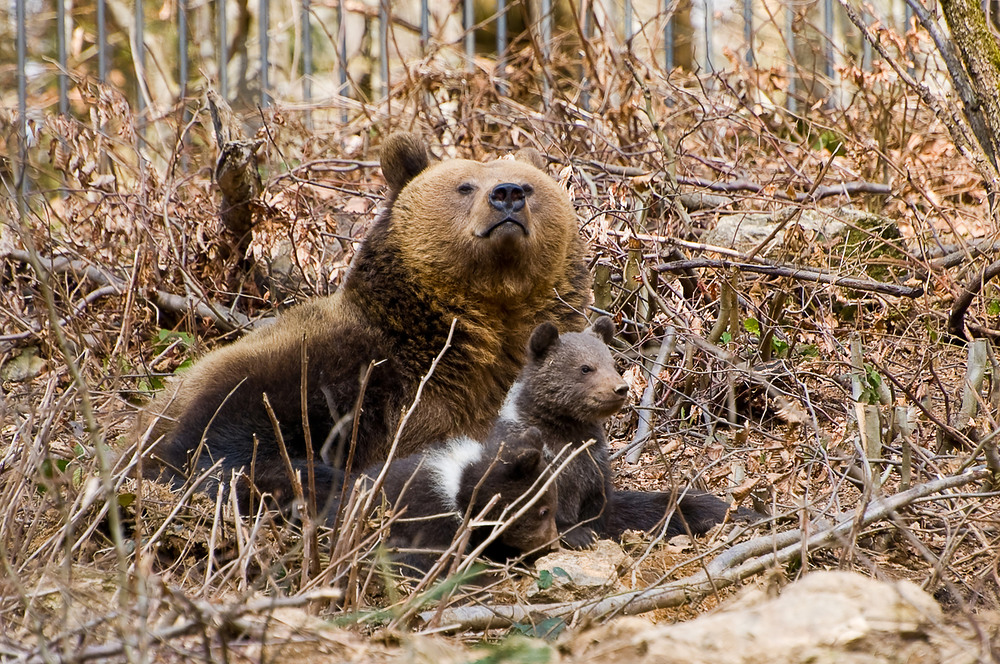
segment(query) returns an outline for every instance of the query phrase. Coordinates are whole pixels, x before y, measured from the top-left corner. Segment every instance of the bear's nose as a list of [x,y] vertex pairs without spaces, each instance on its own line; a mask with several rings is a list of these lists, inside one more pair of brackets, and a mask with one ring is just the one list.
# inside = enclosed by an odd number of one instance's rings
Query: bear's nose
[[629,391],[629,386],[625,383],[623,383],[616,387],[614,391],[618,396],[623,397],[627,396]]
[[525,189],[519,185],[512,183],[503,183],[494,187],[489,195],[489,204],[497,210],[508,214],[522,210],[525,204]]

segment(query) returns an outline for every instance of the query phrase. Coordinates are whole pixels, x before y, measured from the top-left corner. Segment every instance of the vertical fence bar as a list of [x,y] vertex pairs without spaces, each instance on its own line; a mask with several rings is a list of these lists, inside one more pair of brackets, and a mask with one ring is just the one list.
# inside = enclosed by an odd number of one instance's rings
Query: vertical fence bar
[[[302,85],[303,97],[306,102],[312,101],[312,91],[311,78],[313,73],[312,48],[311,33],[310,0],[301,0],[301,15],[302,47],[303,51],[302,60],[302,65],[303,81]],[[311,123],[310,119],[311,113],[307,112],[306,118],[307,126]]]
[[474,26],[475,22],[474,15],[474,0],[464,0],[463,10],[464,43],[465,47],[466,65],[467,70],[472,71],[475,51],[475,43]]
[[271,100],[271,96],[269,92],[269,39],[268,35],[269,21],[269,0],[260,0],[259,6],[258,19],[260,50],[260,68],[261,106],[268,106]]
[[187,0],[179,0],[178,5],[178,51],[180,95],[182,100],[186,97],[187,88],[189,76],[188,67],[188,54],[187,50],[188,40],[188,34],[187,11],[188,4]]
[[[177,10],[178,14],[178,61],[179,69],[178,73],[179,81],[179,101],[182,106],[181,116],[182,120],[182,131],[191,117],[186,102],[189,77],[188,48],[188,21],[187,17],[188,5],[188,0],[178,0]],[[187,155],[182,153],[180,158],[182,167],[187,167]],[[186,130],[181,137],[186,145],[187,135]]]
[[551,45],[553,28],[552,27],[552,4],[551,0],[542,0],[541,5],[541,20],[540,22],[542,55],[546,65],[551,60]]
[[[751,67],[755,64],[753,17],[753,0],[743,0],[744,37],[746,46],[745,62]],[[833,0],[824,0],[830,2]]]
[[98,73],[98,77],[101,82],[105,82],[107,77],[107,44],[105,6],[105,0],[97,0],[97,23]]
[[[914,54],[912,49],[908,40],[906,41],[907,71],[911,77],[915,77],[916,73],[914,59]],[[913,22],[914,13],[909,3],[905,3],[905,7],[904,18],[905,22],[904,31],[904,38],[909,31]]]
[[[308,105],[312,100],[312,87],[313,59],[311,32],[311,11],[310,0],[301,0],[302,61],[302,87],[303,99]],[[304,114],[304,127],[309,130],[313,129],[311,109],[307,107]]]
[[552,91],[550,87],[548,66],[551,62],[552,18],[552,5],[551,0],[542,0],[541,5],[540,37],[543,72],[543,102],[547,109],[551,103]]
[[[862,70],[871,72],[872,66],[872,48],[869,41],[862,34]],[[865,5],[860,5],[860,13],[866,26],[868,25],[868,19],[867,21],[868,12]]]
[[17,29],[16,42],[17,72],[18,113],[17,122],[17,162],[15,186],[19,212],[19,219],[23,224],[26,213],[26,201],[25,197],[27,180],[26,172],[27,168],[27,148],[26,69],[26,0],[15,0],[16,24]]
[[136,79],[136,110],[137,132],[140,145],[143,140],[145,127],[144,112],[146,107],[144,90],[145,86],[145,58],[144,35],[144,21],[143,0],[135,0],[134,6],[135,22],[135,30],[134,59],[137,64]]
[[714,43],[713,25],[714,19],[714,5],[713,0],[702,0],[704,4],[704,28],[705,50],[705,61],[707,68],[710,73],[715,73],[716,70],[712,56],[712,51]]
[[794,9],[793,4],[794,0],[785,0],[785,37],[788,48],[788,59],[787,71],[789,79],[787,88],[786,109],[793,114],[797,112],[797,102],[795,95],[797,91],[796,78],[795,55],[796,47],[795,49],[796,40],[794,32]]
[[834,34],[834,0],[823,0],[824,28],[825,37],[824,48],[824,55],[825,63],[824,72],[832,86],[834,79],[834,50],[833,46]]
[[506,54],[508,37],[507,34],[507,5],[506,0],[497,0],[496,37],[496,70],[498,81],[498,90],[502,93],[506,93],[506,84],[503,82],[506,78]]
[[674,22],[672,0],[664,0],[664,12],[667,18],[664,27],[664,62],[665,70],[669,73],[674,67]]
[[[588,0],[585,2],[581,2],[583,37],[585,44],[581,45],[582,48],[586,48],[586,43],[591,42],[594,26],[594,21],[593,0]],[[581,57],[580,68],[581,92],[580,101],[581,107],[585,110],[590,110],[591,93],[590,95],[591,82],[588,76],[588,71],[585,66],[586,58]]]
[[429,43],[429,0],[421,0],[420,38],[421,52],[422,55],[426,55]]
[[383,99],[389,99],[389,35],[390,9],[388,4],[388,0],[380,0],[379,5],[379,38],[380,60],[380,75],[381,81],[380,85]]
[[68,88],[67,65],[66,29],[66,21],[65,0],[57,0],[57,42],[59,71],[58,78],[59,100],[59,113],[63,115],[68,114]]
[[217,33],[219,42],[218,49],[219,61],[218,65],[219,73],[219,94],[224,99],[228,99],[228,46],[226,0],[216,0],[217,6]]
[[[338,94],[343,97],[348,97],[347,80],[347,53],[346,36],[345,13],[342,1],[337,3],[337,17],[339,49],[338,56]],[[347,106],[342,105],[341,120],[345,125],[348,121]]]

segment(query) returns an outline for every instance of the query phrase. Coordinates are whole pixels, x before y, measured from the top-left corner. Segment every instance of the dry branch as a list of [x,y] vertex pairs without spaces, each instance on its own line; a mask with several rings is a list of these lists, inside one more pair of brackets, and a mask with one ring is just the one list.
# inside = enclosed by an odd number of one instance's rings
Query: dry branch
[[980,141],[986,130],[984,118],[974,110],[978,105],[968,79],[962,71],[961,65],[952,57],[954,50],[950,45],[951,41],[942,35],[933,21],[927,20],[928,14],[925,7],[915,0],[907,0],[910,5],[934,38],[942,57],[946,60],[949,72],[963,102],[961,109],[935,94],[924,84],[916,81],[898,60],[887,49],[883,42],[848,0],[838,0],[848,17],[862,33],[865,38],[906,85],[917,93],[921,100],[946,127],[957,148],[972,161],[989,185],[992,191],[996,192],[996,175],[997,171],[993,157],[985,152],[986,148]]
[[986,239],[971,244],[929,261],[930,267],[935,270],[942,270],[957,266],[966,261],[982,255],[991,255],[1000,249],[1000,241],[990,239]]
[[[154,290],[151,297],[146,299],[158,307],[174,313],[184,314],[190,312],[210,320],[222,330],[227,331],[254,327],[254,322],[244,315],[236,311],[228,310],[221,304],[209,301],[198,301],[194,298],[182,296],[159,290]],[[110,287],[118,294],[127,293],[129,286],[125,280],[107,271],[101,269],[81,259],[71,259],[64,257],[49,258],[39,256],[44,269],[49,273],[60,274],[66,273],[74,275],[78,279],[87,279],[103,287]],[[28,251],[14,250],[7,255],[13,259],[25,263],[29,262]],[[108,291],[102,290],[102,294],[113,294]]]
[[229,236],[231,248],[242,257],[250,244],[254,204],[263,188],[258,166],[256,154],[265,141],[259,139],[247,140],[239,124],[225,100],[214,89],[208,89],[207,96],[219,153],[214,173],[215,180],[222,194],[220,217]]
[[662,272],[680,272],[695,268],[724,268],[775,276],[779,276],[840,286],[857,290],[880,293],[902,297],[915,298],[923,294],[923,289],[919,287],[910,287],[864,279],[843,276],[822,272],[812,269],[792,266],[765,264],[742,263],[720,259],[692,259],[684,261],[676,261],[657,265],[652,269]]
[[[824,198],[840,195],[849,196],[860,194],[891,195],[893,188],[889,185],[864,181],[854,181],[832,185],[816,186],[809,192],[799,192],[795,194],[794,198],[789,196],[783,191],[779,190],[768,196],[780,200],[794,200],[801,203],[808,202],[815,202]],[[719,192],[734,192],[747,191],[755,193],[765,192],[765,186],[751,181],[743,180],[728,182],[721,182],[691,177],[682,177],[677,178],[679,184],[700,187]]]
[[[819,186],[809,193],[799,192],[793,197],[788,196],[783,190],[777,190],[772,194],[768,197],[779,200],[793,200],[797,202],[815,202],[824,198],[840,195],[849,196],[861,194],[892,195],[891,185],[865,181],[853,181],[831,185]],[[739,180],[724,182],[689,176],[676,176],[676,184],[696,187],[722,193],[746,192],[763,193],[768,187],[759,183],[747,180]],[[628,177],[641,177],[651,175],[648,171],[642,168],[622,166],[590,160],[584,163],[594,168],[617,175]],[[715,206],[721,206],[723,201],[713,201]],[[725,203],[733,203],[728,198]]]
[[[277,597],[245,602],[238,601],[229,605],[217,606],[209,602],[191,600],[180,589],[167,589],[185,608],[184,615],[189,616],[168,627],[152,631],[148,636],[154,642],[166,643],[183,635],[199,632],[251,635],[263,639],[270,627],[270,615],[275,609],[304,606],[318,600],[338,600],[341,594],[334,589],[325,588],[291,597]],[[73,661],[103,660],[123,654],[128,643],[124,640],[89,647],[73,654]],[[45,648],[36,653],[25,653],[21,660],[27,664],[50,662],[52,654]],[[249,615],[253,618],[245,619]]]
[[[602,599],[540,605],[473,606],[446,609],[440,613],[440,623],[452,629],[483,630],[536,620],[539,615],[569,619],[596,619],[615,614],[635,615],[658,609],[676,606],[704,597],[775,566],[782,565],[808,551],[837,546],[853,531],[889,517],[902,508],[934,494],[986,478],[990,471],[979,468],[928,482],[892,496],[873,500],[862,514],[840,514],[834,525],[807,535],[800,529],[755,538],[732,547],[706,564],[702,572],[660,586],[607,597]],[[418,615],[424,625],[439,612],[429,611]]]
[[960,295],[955,301],[950,312],[948,323],[948,331],[956,339],[967,341],[965,317],[969,307],[976,296],[988,281],[1000,274],[1000,260],[997,260],[986,267],[969,281]]
[[639,419],[635,434],[627,447],[627,462],[633,464],[638,462],[643,452],[644,447],[652,432],[653,409],[656,395],[656,385],[659,379],[659,375],[663,370],[667,357],[673,353],[676,347],[676,330],[670,326],[664,339],[661,343],[656,357],[648,369],[647,384],[644,390],[639,404],[636,408]]

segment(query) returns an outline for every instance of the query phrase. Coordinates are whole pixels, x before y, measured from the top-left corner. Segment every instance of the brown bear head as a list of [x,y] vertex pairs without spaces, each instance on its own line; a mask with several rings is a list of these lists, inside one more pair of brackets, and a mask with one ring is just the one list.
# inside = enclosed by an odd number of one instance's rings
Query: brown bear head
[[534,406],[580,422],[601,423],[622,408],[627,398],[629,388],[617,370],[609,346],[615,331],[613,320],[606,316],[601,316],[595,320],[591,328],[583,332],[560,335],[553,323],[541,323],[532,333],[528,346],[528,362],[519,380],[524,383],[521,389],[529,395]]
[[576,215],[567,191],[542,170],[546,159],[534,149],[523,149],[512,159],[501,159],[484,163],[460,158],[429,164],[424,144],[411,134],[395,134],[387,138],[381,153],[381,166],[390,190],[388,199],[393,230],[406,265],[427,283],[446,282],[458,292],[472,292],[481,301],[508,301],[533,295],[551,298],[553,286],[564,271],[577,230]]

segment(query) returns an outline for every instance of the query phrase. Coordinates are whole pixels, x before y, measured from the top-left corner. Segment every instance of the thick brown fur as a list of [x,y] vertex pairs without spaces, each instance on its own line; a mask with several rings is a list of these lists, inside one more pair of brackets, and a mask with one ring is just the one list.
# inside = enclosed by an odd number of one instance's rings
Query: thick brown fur
[[[457,435],[483,436],[488,430],[508,388],[517,375],[531,330],[542,321],[554,321],[564,329],[581,329],[586,321],[580,313],[588,302],[590,282],[575,214],[567,192],[533,163],[540,155],[525,151],[518,159],[487,162],[452,160],[430,165],[422,142],[410,134],[396,134],[386,139],[380,159],[389,189],[384,208],[363,243],[340,290],[333,297],[317,299],[292,308],[273,323],[207,355],[151,404],[148,417],[138,423],[135,435],[152,446],[147,464],[179,481],[221,459],[221,478],[228,480],[233,471],[244,471],[262,493],[273,493],[279,502],[289,499],[289,479],[264,402],[265,393],[273,409],[294,467],[305,475],[306,446],[301,405],[303,343],[307,354],[306,403],[320,500],[336,484],[334,468],[344,464],[353,437],[355,470],[385,459],[405,410],[413,403],[420,381],[445,347],[453,321],[455,325],[450,345],[424,388],[418,405],[401,434],[397,456],[405,456]],[[353,422],[364,377],[369,370],[357,422]]]

